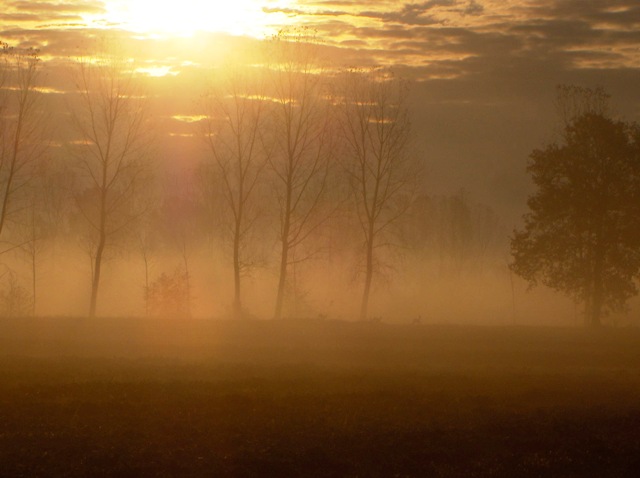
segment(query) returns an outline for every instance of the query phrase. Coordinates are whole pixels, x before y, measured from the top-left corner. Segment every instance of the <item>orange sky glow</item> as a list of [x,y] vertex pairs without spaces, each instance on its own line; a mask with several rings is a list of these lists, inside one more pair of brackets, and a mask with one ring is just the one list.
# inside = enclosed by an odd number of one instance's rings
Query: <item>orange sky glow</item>
[[287,28],[312,36],[323,67],[311,70],[325,73],[329,84],[334,73],[349,68],[390,68],[396,77],[407,80],[412,131],[411,150],[425,167],[420,186],[429,196],[464,196],[495,211],[509,230],[521,220],[532,186],[526,167],[530,152],[552,141],[557,132],[556,87],[561,83],[591,88],[602,86],[611,96],[612,112],[626,121],[640,121],[640,3],[636,0],[311,0],[181,0],[177,2],[142,0],[0,0],[0,42],[19,49],[38,48],[42,68],[37,87],[50,121],[48,153],[54,162],[72,162],[70,151],[81,140],[70,121],[70,106],[79,100],[74,77],[78,58],[98,62],[105,46],[112,48],[141,86],[136,92],[145,108],[145,130],[154,134],[150,153],[159,187],[184,200],[194,187],[197,168],[208,155],[203,135],[204,99],[231,65],[254,80],[278,59],[267,55],[270,37]]
[[495,203],[523,205],[527,193],[524,163],[530,150],[548,139],[556,84],[566,83],[592,87],[601,84],[612,96],[613,106],[628,120],[640,119],[640,6],[636,0],[428,0],[417,1],[259,0],[157,2],[149,0],[54,0],[50,1],[0,0],[0,40],[14,46],[38,48],[49,70],[40,88],[61,97],[72,88],[66,71],[75,58],[93,54],[99,37],[113,37],[147,82],[157,118],[167,130],[167,137],[188,139],[194,125],[174,118],[191,118],[201,114],[194,105],[217,70],[227,63],[261,64],[260,44],[282,28],[301,26],[315,33],[331,68],[387,66],[393,68],[397,75],[412,81],[413,112],[420,149],[430,163],[431,187],[473,191]]

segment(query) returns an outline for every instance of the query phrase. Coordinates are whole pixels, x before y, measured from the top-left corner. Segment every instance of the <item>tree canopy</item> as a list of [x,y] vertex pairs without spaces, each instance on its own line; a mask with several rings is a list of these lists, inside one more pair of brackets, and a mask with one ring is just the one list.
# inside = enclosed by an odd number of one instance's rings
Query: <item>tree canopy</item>
[[574,118],[566,124],[562,141],[532,152],[528,168],[537,190],[528,200],[529,211],[524,218],[524,229],[514,232],[511,242],[513,258],[511,269],[534,286],[539,282],[573,297],[584,305],[585,323],[589,325],[600,325],[602,317],[609,312],[623,310],[627,300],[637,293],[635,280],[640,269],[640,130],[637,125],[613,119],[600,113],[587,112]]

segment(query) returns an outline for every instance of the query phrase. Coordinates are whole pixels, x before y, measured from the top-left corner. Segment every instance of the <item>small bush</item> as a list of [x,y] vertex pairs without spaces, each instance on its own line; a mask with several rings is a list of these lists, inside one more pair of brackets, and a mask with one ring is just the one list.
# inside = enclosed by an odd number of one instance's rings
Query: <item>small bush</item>
[[165,317],[186,316],[190,316],[190,302],[189,279],[188,273],[177,268],[172,274],[162,273],[155,281],[151,283],[146,293],[146,298],[150,315],[156,317]]

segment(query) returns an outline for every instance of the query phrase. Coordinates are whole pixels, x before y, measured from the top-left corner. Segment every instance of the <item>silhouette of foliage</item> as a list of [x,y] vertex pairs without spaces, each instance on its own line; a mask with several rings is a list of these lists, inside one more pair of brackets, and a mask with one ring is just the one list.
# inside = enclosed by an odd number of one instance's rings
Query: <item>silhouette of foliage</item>
[[640,270],[640,201],[640,130],[637,125],[615,120],[601,114],[588,112],[567,123],[561,144],[552,144],[541,150],[532,151],[528,169],[538,190],[528,200],[529,212],[524,217],[524,229],[514,232],[511,243],[513,257],[512,270],[533,285],[539,282],[572,296],[584,305],[585,321],[587,325],[600,325],[602,316],[608,312],[623,310],[627,300],[637,292],[634,281]]

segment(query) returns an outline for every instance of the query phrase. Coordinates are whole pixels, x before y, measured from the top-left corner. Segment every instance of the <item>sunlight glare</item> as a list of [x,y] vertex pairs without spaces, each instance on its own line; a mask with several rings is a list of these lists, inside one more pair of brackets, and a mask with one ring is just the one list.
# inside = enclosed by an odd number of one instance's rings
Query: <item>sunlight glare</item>
[[161,2],[154,0],[112,0],[107,3],[108,18],[111,22],[136,32],[155,34],[191,35],[198,31],[221,32],[258,37],[273,33],[281,26],[287,23],[287,14],[280,12],[265,12],[265,8],[283,8],[290,7],[293,0],[229,0],[222,1],[200,0],[182,0],[178,2]]

